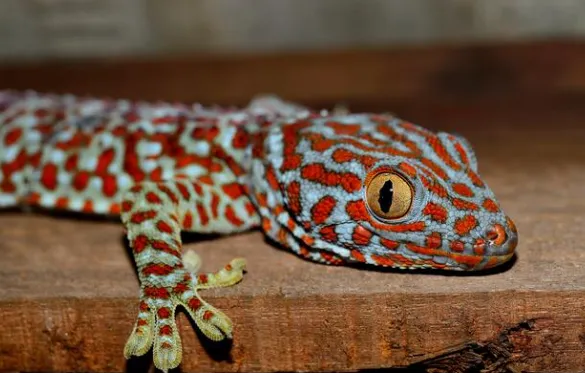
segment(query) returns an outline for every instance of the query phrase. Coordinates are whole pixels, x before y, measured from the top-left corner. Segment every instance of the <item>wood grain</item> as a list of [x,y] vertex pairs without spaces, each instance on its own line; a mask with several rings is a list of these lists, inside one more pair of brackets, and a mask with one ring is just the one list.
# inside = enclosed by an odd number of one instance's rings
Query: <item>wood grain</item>
[[[233,345],[202,343],[183,313],[178,319],[184,346],[183,372],[287,371],[342,371],[408,365],[430,359],[463,344],[497,340],[499,333],[528,319],[534,322],[532,330],[514,333],[510,338],[513,348],[509,364],[519,370],[570,372],[585,367],[585,246],[582,235],[585,222],[585,163],[583,113],[562,113],[551,127],[550,117],[533,112],[529,119],[509,121],[506,116],[475,112],[477,126],[470,128],[460,119],[436,117],[436,127],[454,129],[468,137],[477,150],[481,172],[519,228],[520,240],[516,262],[504,270],[474,276],[378,271],[320,265],[304,261],[265,242],[259,232],[197,242],[191,236],[186,247],[198,250],[208,271],[219,267],[238,255],[249,259],[249,271],[239,286],[204,292],[205,299],[231,316],[236,326]],[[7,212],[0,215],[0,371],[120,371],[124,369],[148,369],[150,357],[125,362],[121,351],[136,316],[138,285],[131,258],[125,251],[122,226],[115,222],[38,214]]]
[[192,101],[230,105],[247,103],[251,97],[260,93],[275,93],[289,99],[315,106],[330,105],[343,102],[370,110],[375,106],[388,108],[405,103],[438,102],[466,102],[482,100],[533,102],[533,97],[585,94],[585,43],[567,42],[541,42],[500,45],[447,46],[335,51],[303,52],[284,54],[190,55],[144,58],[129,58],[94,60],[62,60],[0,66],[0,88],[24,89],[148,100]]

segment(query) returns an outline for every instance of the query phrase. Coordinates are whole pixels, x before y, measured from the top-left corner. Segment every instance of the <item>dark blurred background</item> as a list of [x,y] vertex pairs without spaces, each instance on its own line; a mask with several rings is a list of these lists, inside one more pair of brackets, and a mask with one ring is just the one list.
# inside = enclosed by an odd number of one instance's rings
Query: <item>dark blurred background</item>
[[173,100],[242,105],[258,93],[273,93],[313,106],[330,106],[341,103],[355,110],[389,110],[413,114],[422,120],[444,113],[461,114],[478,106],[517,112],[541,106],[559,105],[579,108],[585,84],[585,51],[580,42],[585,32],[585,1],[578,0],[167,0],[1,0],[0,5],[0,89],[11,88],[152,100]]

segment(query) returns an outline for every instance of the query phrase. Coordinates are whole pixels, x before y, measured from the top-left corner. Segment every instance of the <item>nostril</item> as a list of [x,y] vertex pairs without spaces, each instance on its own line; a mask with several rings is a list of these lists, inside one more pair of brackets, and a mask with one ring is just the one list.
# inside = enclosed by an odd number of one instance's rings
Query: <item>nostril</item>
[[498,224],[494,224],[494,225],[491,229],[487,231],[486,236],[490,242],[491,243],[498,246],[504,244],[507,238],[507,235],[505,229],[502,225]]

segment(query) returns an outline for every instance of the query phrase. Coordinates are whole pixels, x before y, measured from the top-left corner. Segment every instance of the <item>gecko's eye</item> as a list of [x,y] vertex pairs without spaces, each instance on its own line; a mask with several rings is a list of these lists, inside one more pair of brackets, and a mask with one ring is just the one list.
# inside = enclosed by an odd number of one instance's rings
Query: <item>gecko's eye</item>
[[384,172],[376,175],[372,178],[366,186],[366,198],[367,204],[371,212],[378,218],[382,220],[396,219],[402,217],[407,214],[411,206],[413,197],[413,192],[410,183],[400,175],[390,172]]

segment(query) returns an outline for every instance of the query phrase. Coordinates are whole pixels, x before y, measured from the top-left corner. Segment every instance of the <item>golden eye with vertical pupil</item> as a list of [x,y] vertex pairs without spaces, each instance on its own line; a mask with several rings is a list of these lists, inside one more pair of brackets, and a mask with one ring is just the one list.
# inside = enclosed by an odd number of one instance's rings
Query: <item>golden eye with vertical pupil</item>
[[384,172],[376,175],[370,180],[366,187],[366,199],[369,209],[379,218],[383,220],[394,219],[400,218],[407,214],[411,206],[413,198],[413,191],[409,182],[401,176],[395,173],[388,172]]

